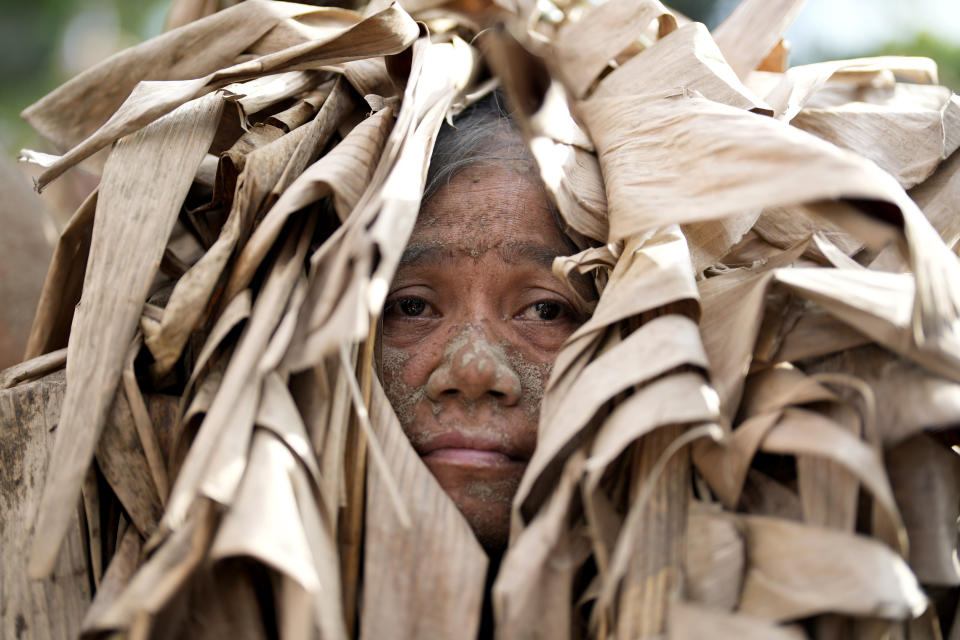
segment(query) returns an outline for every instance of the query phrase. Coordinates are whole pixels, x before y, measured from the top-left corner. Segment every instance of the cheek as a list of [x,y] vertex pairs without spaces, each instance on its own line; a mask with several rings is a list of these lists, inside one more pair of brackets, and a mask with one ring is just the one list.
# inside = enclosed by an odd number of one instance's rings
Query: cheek
[[525,438],[532,440],[531,448],[536,441],[538,420],[544,393],[553,365],[553,360],[534,357],[515,348],[507,350],[510,365],[520,379],[523,391],[519,408],[526,414],[524,422],[526,431]]
[[425,397],[425,389],[426,375],[422,372],[427,369],[413,356],[405,350],[384,345],[382,349],[380,368],[380,375],[384,390],[401,423],[405,427],[413,423],[415,408]]

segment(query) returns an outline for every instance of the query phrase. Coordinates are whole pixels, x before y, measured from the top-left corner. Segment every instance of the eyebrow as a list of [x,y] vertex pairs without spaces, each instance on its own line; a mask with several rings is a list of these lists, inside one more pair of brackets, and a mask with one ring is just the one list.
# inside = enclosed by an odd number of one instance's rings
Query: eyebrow
[[502,245],[496,249],[501,258],[508,264],[513,264],[521,262],[529,262],[552,270],[552,266],[554,259],[564,254],[555,249],[547,246],[534,243],[518,242]]
[[[552,270],[553,259],[565,254],[555,249],[538,243],[521,242],[512,242],[493,247],[485,250],[494,250],[506,264],[529,263]],[[430,243],[415,243],[408,246],[402,254],[399,263],[399,267],[435,266],[442,263],[444,259],[450,257],[457,249],[444,244]],[[468,254],[471,249],[464,249]]]
[[449,253],[448,249],[442,245],[438,244],[422,244],[418,243],[409,245],[402,253],[399,263],[400,267],[422,266],[439,264]]

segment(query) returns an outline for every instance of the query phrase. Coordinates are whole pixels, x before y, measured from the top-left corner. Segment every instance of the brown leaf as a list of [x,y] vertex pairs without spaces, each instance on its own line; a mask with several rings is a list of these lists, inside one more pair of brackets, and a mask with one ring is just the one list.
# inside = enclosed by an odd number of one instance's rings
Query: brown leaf
[[341,88],[334,91],[314,121],[254,150],[246,156],[231,210],[218,239],[177,283],[165,308],[160,327],[146,339],[147,344],[156,361],[152,368],[157,376],[166,374],[179,358],[189,336],[202,321],[221,276],[236,247],[249,233],[262,208],[271,204],[271,194],[283,177],[286,172],[298,175],[329,139],[350,104]]
[[46,277],[26,350],[25,359],[30,359],[66,347],[76,305],[80,299],[91,239],[98,192],[94,191],[74,214],[61,233]]
[[211,141],[222,107],[222,100],[216,95],[189,104],[114,147],[101,185],[83,297],[72,329],[68,351],[68,385],[50,468],[58,471],[50,476],[40,509],[36,537],[31,548],[31,574],[40,576],[49,573],[66,530],[84,473],[91,459],[119,379],[127,346],[134,334],[142,306],[160,262],[164,246],[199,162]]
[[197,433],[175,481],[163,520],[165,528],[175,530],[182,526],[192,506],[199,496],[206,496],[223,504],[230,504],[242,477],[265,373],[258,365],[273,333],[284,314],[293,289],[301,274],[315,218],[310,218],[298,233],[291,233],[286,239],[254,304],[249,322],[245,327]]
[[588,105],[595,99],[623,96],[649,97],[675,93],[695,93],[712,100],[743,109],[769,114],[771,110],[743,84],[731,68],[725,62],[716,44],[701,23],[691,23],[666,36],[603,78]]
[[937,65],[930,58],[887,56],[823,62],[794,67],[788,70],[779,83],[765,98],[774,109],[777,117],[789,121],[795,117],[815,93],[831,80],[852,82],[859,86],[867,86],[885,78],[889,84],[892,73],[916,83],[936,84],[937,78]]
[[341,143],[302,173],[283,193],[256,228],[239,256],[227,287],[227,297],[233,299],[231,294],[252,278],[254,271],[275,241],[289,217],[299,210],[333,193],[335,205],[342,221],[347,217],[360,198],[363,188],[370,179],[376,155],[381,150],[392,121],[392,112],[385,110],[375,114],[353,129]]
[[261,0],[243,3],[152,39],[113,56],[74,78],[24,111],[23,116],[35,129],[62,147],[75,146],[106,122],[130,94],[138,82],[146,80],[181,80],[201,77],[234,63],[238,55],[283,19],[317,9],[293,4],[279,5]]
[[[737,519],[724,514],[718,509],[712,509],[706,504],[694,501],[691,505],[687,526],[686,548],[684,566],[685,585],[684,597],[691,602],[732,612],[739,603],[745,565],[745,541]],[[668,623],[668,631],[674,632],[673,612]]]
[[474,637],[478,628],[487,559],[467,523],[413,449],[380,387],[375,383],[370,417],[376,434],[383,447],[392,478],[400,488],[413,527],[403,527],[387,495],[382,474],[373,472],[367,477],[366,536],[364,547],[364,585],[361,609],[361,638]]
[[960,243],[960,229],[953,213],[956,209],[960,196],[960,154],[954,153],[949,159],[942,163],[934,174],[925,181],[911,190],[910,195],[922,210],[948,247],[955,251]]
[[960,509],[960,459],[955,451],[947,449],[928,436],[918,435],[887,451],[885,456],[895,496],[903,513],[905,524],[911,543],[909,561],[919,580],[926,584],[960,586],[960,567],[957,562],[958,544],[956,525]]
[[38,187],[41,188],[69,168],[120,137],[133,132],[171,111],[184,103],[232,83],[246,80],[266,73],[320,67],[327,64],[399,52],[407,47],[419,33],[417,26],[398,5],[394,4],[383,11],[355,25],[347,24],[322,39],[306,41],[282,50],[189,80],[163,81],[144,81],[137,85],[123,104],[102,126],[49,166],[38,179]]
[[0,572],[0,587],[4,595],[4,605],[0,611],[0,635],[12,638],[26,635],[75,637],[79,635],[81,621],[91,598],[90,579],[91,563],[85,542],[85,525],[74,500],[66,509],[67,530],[62,550],[55,558],[56,563],[50,578],[42,581],[33,581],[28,577],[27,564],[29,545],[34,533],[34,514],[40,501],[54,443],[50,427],[58,422],[64,390],[64,374],[57,372],[39,380],[0,392],[0,515],[0,560],[4,569]]
[[910,188],[927,179],[941,162],[952,154],[960,144],[960,100],[946,87],[897,84],[890,90],[857,89],[854,98],[842,90],[830,93],[825,89],[815,94],[805,107],[792,121],[793,125],[871,160],[883,169],[895,176],[904,188]]
[[643,31],[654,21],[658,22],[657,36],[663,37],[677,29],[676,19],[668,9],[657,0],[630,0],[599,5],[578,21],[569,23],[562,28],[555,40],[557,66],[568,87],[578,100],[582,97],[609,63],[636,40],[639,32]]
[[741,78],[760,65],[781,40],[784,34],[805,3],[805,0],[743,0],[735,9],[714,31],[713,35],[726,60]]
[[302,513],[303,503],[313,504],[313,495],[297,496],[297,485],[304,482],[303,472],[287,447],[275,436],[258,430],[254,435],[246,472],[231,507],[217,531],[210,550],[210,557],[215,560],[235,556],[251,556],[296,581],[313,599],[314,620],[325,638],[347,638],[338,597],[340,580],[335,558],[332,533],[320,519],[309,526]]
[[582,472],[583,456],[576,453],[568,459],[558,486],[536,519],[512,542],[498,573],[492,594],[497,633],[505,639],[535,637],[542,634],[546,637],[561,639],[570,638],[573,624],[572,596],[574,574],[584,561],[588,547],[582,536],[566,530],[565,521],[571,516],[572,504],[578,480]]
[[740,608],[741,612],[764,620],[784,621],[829,611],[853,615],[903,619],[921,614],[927,608],[927,600],[906,563],[886,546],[869,538],[790,522],[780,519],[751,516],[742,519],[746,529],[748,566]]
[[706,637],[731,640],[802,640],[807,637],[800,627],[794,625],[784,626],[771,624],[748,615],[732,615],[721,610],[682,603],[675,603],[671,606],[666,638],[670,640],[693,640]]

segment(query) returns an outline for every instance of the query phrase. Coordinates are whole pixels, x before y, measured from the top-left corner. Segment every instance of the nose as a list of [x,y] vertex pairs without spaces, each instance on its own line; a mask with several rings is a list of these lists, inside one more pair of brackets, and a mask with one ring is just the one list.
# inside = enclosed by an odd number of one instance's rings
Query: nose
[[522,389],[520,375],[512,365],[502,347],[488,340],[484,330],[469,324],[462,332],[448,342],[441,362],[428,378],[425,391],[428,397],[436,402],[446,395],[458,394],[475,401],[488,395],[497,399],[505,406],[517,405],[521,397]]

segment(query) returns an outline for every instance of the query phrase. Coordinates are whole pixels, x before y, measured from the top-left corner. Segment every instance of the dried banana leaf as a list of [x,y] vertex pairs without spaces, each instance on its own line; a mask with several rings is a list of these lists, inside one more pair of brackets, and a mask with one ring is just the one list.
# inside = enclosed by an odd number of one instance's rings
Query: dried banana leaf
[[61,233],[44,284],[25,354],[26,360],[66,347],[76,304],[80,301],[83,282],[83,273],[86,269],[98,192],[94,191],[75,212]]
[[919,435],[889,450],[886,455],[887,465],[897,502],[901,507],[911,543],[909,562],[921,583],[954,587],[960,584],[960,567],[956,563],[957,545],[956,525],[958,514],[958,488],[960,484],[960,462],[957,455],[928,436]]
[[602,97],[629,96],[658,96],[674,92],[695,92],[712,100],[740,108],[770,114],[770,109],[742,83],[733,71],[724,61],[721,53],[703,25],[699,23],[691,23],[663,38],[603,78],[588,104]]
[[903,187],[908,189],[926,180],[940,163],[954,152],[960,144],[960,100],[947,89],[935,86],[896,84],[891,90],[877,91],[857,89],[854,96],[827,96],[826,88],[814,95],[804,108],[792,121],[793,125],[871,160],[883,169],[895,176]]
[[418,33],[417,27],[405,12],[396,4],[357,24],[347,24],[326,34],[325,38],[307,41],[191,80],[141,81],[112,116],[99,128],[61,157],[46,163],[47,168],[37,181],[40,189],[70,167],[121,137],[133,132],[183,104],[226,85],[271,72],[276,73],[312,66],[316,67],[350,60],[395,53],[404,49]]
[[955,251],[960,240],[960,230],[956,229],[957,221],[953,214],[960,199],[960,173],[957,168],[960,164],[960,154],[955,153],[938,167],[936,172],[925,181],[911,190],[910,195],[917,203],[948,247]]
[[400,638],[474,636],[479,627],[487,559],[462,516],[410,446],[379,384],[375,384],[371,409],[371,422],[386,455],[392,481],[397,483],[411,517],[409,527],[401,522],[383,487],[387,479],[375,473],[371,474],[367,506],[361,636],[369,638],[389,637]]
[[60,146],[68,148],[77,145],[108,120],[141,81],[177,80],[201,77],[215,70],[234,64],[240,54],[282,20],[313,10],[302,5],[257,0],[242,3],[136,46],[110,58],[73,79],[24,111],[24,117],[34,128]]
[[[789,522],[779,519],[750,516],[743,519],[746,529],[748,566],[739,610],[746,614],[772,621],[790,620],[825,611],[836,611],[855,615],[885,617],[919,616],[926,608],[928,603],[908,566],[886,546],[871,539]],[[782,553],[783,548],[791,548],[791,554]]]
[[744,640],[801,640],[807,637],[797,625],[774,625],[743,615],[733,615],[709,608],[679,603],[671,606],[667,637],[669,640],[692,639],[710,636],[721,638],[740,638]]
[[[158,267],[165,243],[199,162],[211,143],[223,104],[221,96],[213,95],[188,104],[116,146],[105,169],[97,202],[97,211],[81,305],[72,326],[67,362],[68,386],[50,467],[58,472],[49,475],[39,513],[36,534],[31,550],[31,574],[42,575],[51,571],[60,542],[65,534],[82,479],[89,464],[119,379],[128,341],[133,337],[142,305]],[[145,169],[131,175],[130,167]]]
[[778,0],[774,1],[752,0],[744,0],[736,8],[713,32],[713,36],[727,61],[740,78],[746,77],[748,73],[759,67],[775,47],[780,43],[785,32],[805,4],[805,0]]
[[577,100],[582,98],[608,64],[636,41],[638,37],[652,21],[658,21],[656,36],[663,37],[677,29],[677,22],[671,11],[657,0],[631,0],[623,2],[604,3],[581,20],[567,24],[556,36],[557,63],[566,85]]

